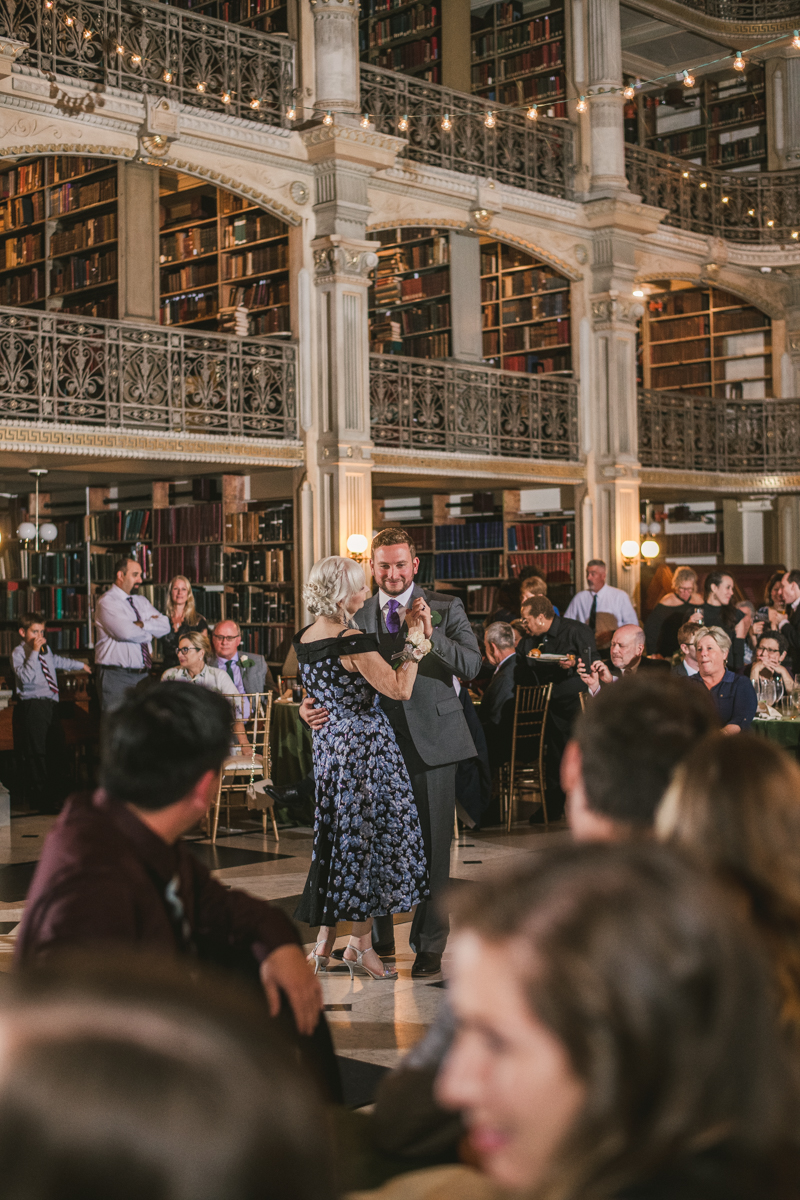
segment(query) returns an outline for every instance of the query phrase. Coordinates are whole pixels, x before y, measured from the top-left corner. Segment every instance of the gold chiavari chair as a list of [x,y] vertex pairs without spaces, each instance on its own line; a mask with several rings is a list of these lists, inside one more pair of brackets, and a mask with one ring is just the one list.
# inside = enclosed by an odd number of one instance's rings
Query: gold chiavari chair
[[505,773],[502,792],[504,803],[507,831],[511,830],[515,800],[523,789],[538,793],[541,799],[545,825],[548,821],[545,793],[544,766],[545,747],[544,740],[546,720],[553,684],[540,686],[516,688],[511,757]]
[[[245,694],[239,699],[231,698],[237,718],[236,725],[240,738],[245,730],[247,745],[241,745],[242,753],[229,756],[223,765],[211,822],[211,841],[216,843],[221,805],[225,804],[229,829],[231,807],[241,807],[262,812],[263,834],[267,834],[267,814],[270,814],[275,840],[280,841],[274,810],[274,800],[258,785],[271,784],[271,763],[270,740],[273,692]],[[245,701],[249,701],[249,708],[245,706]]]

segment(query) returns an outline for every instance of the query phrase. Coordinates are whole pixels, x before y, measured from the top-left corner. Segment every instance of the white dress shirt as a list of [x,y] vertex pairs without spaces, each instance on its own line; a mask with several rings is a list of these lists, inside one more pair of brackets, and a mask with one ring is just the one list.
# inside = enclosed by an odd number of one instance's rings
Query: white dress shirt
[[[57,696],[52,692],[43,670],[39,651],[34,651],[30,642],[21,642],[12,652],[12,663],[17,682],[17,695],[20,700],[39,699],[57,700]],[[83,671],[85,663],[54,654],[48,644],[44,648],[44,657],[53,680],[57,682],[56,671]]]
[[689,677],[699,673],[699,667],[692,665],[685,657],[683,660],[683,665],[686,672]]
[[[619,626],[628,624],[639,625],[639,620],[628,594],[621,589],[605,584],[597,593],[597,613],[608,613],[616,618]],[[564,615],[568,618],[587,624],[592,606],[594,593],[587,589],[576,594],[571,601]]]
[[[115,666],[138,670],[144,670],[142,646],[149,648],[152,638],[165,636],[171,629],[169,617],[159,613],[147,599],[139,595],[129,596],[115,584],[97,600],[95,615],[97,638],[95,653],[96,665]],[[137,620],[143,621],[143,629],[136,625]],[[133,607],[129,602],[132,598]]]
[[238,700],[240,693],[226,671],[206,664],[200,672],[193,677],[186,667],[177,667],[166,670],[160,678],[164,681],[173,681],[188,682],[222,694],[234,697]]

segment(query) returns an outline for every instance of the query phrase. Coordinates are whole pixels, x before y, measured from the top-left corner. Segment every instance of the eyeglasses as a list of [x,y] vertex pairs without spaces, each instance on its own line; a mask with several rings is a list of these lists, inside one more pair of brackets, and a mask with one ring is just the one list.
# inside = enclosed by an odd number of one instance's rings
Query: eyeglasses
[[213,634],[213,640],[225,642],[238,640],[239,635],[223,635]]
[[187,655],[198,648],[191,646],[186,647],[179,647],[176,652],[178,656]]

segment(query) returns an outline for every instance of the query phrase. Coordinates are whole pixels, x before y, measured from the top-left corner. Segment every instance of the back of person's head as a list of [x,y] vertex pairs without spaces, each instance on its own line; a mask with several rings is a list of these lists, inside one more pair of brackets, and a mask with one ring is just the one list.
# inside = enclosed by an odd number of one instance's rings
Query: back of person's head
[[[285,1057],[280,1047],[241,1030],[254,1019],[235,993],[210,1008],[173,982],[156,961],[154,978],[165,987],[162,997],[145,988],[98,985],[97,981],[55,978],[44,986],[23,979],[18,996],[7,997],[0,1011],[4,1050],[0,1071],[0,1154],[3,1164],[3,1191],[9,1200],[329,1200],[333,1192],[316,1157],[327,1152],[324,1122],[314,1095],[297,1064]],[[231,1018],[223,1016],[223,1002],[232,1004]]]
[[350,619],[346,607],[347,601],[356,593],[365,587],[365,578],[362,566],[353,559],[337,556],[329,556],[319,560],[312,566],[307,583],[303,589],[303,600],[309,612],[314,616],[322,616],[341,619],[346,625]]
[[705,867],[745,896],[755,924],[765,939],[776,971],[784,1018],[800,1040],[800,766],[781,749],[765,739],[749,735],[731,738],[718,733],[700,742],[678,768],[657,814],[657,835],[687,850]]
[[101,739],[100,786],[114,798],[150,810],[162,809],[186,796],[207,771],[219,771],[229,752],[233,720],[232,706],[222,695],[188,683],[166,682],[134,694],[117,710],[105,717]]
[[514,631],[511,625],[505,622],[497,621],[488,626],[484,635],[484,640],[491,643],[499,649],[509,649],[513,650],[515,645],[514,635]]
[[791,569],[786,574],[786,578],[788,583],[800,586],[800,569]]
[[[780,1161],[779,1147],[796,1147],[797,1094],[777,1026],[768,974],[754,937],[723,891],[686,859],[651,841],[559,846],[456,895],[453,907],[457,925],[453,997],[459,1016],[459,962],[465,977],[481,971],[480,945],[503,954],[530,1015],[550,1032],[566,1053],[573,1077],[583,1085],[583,1099],[554,1149],[535,1190],[536,1200],[600,1200],[640,1194],[637,1186],[697,1155],[711,1155],[710,1178],[716,1149],[748,1164]],[[680,1198],[795,1196],[795,1191],[771,1190],[765,1174],[757,1176],[755,1190],[642,1190],[641,1195]],[[472,933],[468,960],[459,956],[458,939]],[[479,1055],[474,1089],[480,1092],[483,1060]],[[530,1139],[539,1137],[539,1129],[531,1123]]]
[[546,581],[546,576],[544,571],[539,567],[532,565],[523,568],[519,577],[520,586],[532,579],[538,579]]
[[587,706],[576,722],[573,736],[580,752],[582,782],[588,809],[626,828],[646,830],[652,827],[656,809],[677,765],[699,740],[720,726],[716,711],[706,692],[687,681],[660,672],[624,677],[601,691]]
[[552,603],[546,595],[534,595],[522,602],[521,609],[523,617],[529,614],[535,618],[542,616],[548,619],[552,619],[555,615],[555,611]]
[[546,596],[548,593],[547,581],[536,577],[530,577],[524,581],[521,588],[521,592],[527,596]]
[[679,646],[686,645],[694,645],[696,638],[697,632],[701,627],[695,622],[686,622],[677,630],[677,641]]

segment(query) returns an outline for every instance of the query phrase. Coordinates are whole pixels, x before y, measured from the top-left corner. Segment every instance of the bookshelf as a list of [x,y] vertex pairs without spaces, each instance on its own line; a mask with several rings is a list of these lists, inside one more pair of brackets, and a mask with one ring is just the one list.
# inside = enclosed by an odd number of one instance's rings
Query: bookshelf
[[118,165],[112,161],[81,156],[21,159],[0,172],[0,304],[29,307],[86,316],[116,317],[118,312],[118,245],[117,241]]
[[285,0],[276,2],[272,0],[169,0],[177,6],[208,17],[233,23],[264,33],[286,33],[288,7]]
[[369,291],[369,329],[370,351],[374,353],[399,354],[420,358],[447,358],[451,355],[450,252],[448,233],[429,227],[405,227],[379,231],[378,265],[375,269]]
[[248,309],[251,335],[287,335],[291,332],[289,300],[288,233],[286,225],[265,211],[224,190],[207,185],[185,175],[163,170],[160,174],[159,256],[160,260],[160,323],[218,330],[222,325],[226,312],[241,304]]
[[[676,82],[665,89],[638,96],[642,119],[639,126],[642,143],[647,147],[701,166],[730,170],[760,171],[767,167],[767,135],[764,69],[754,65],[742,73],[731,70],[699,78],[691,90]],[[628,128],[628,106],[626,110],[626,137]]]
[[565,30],[564,6],[527,0],[503,0],[505,1],[472,9],[471,20],[472,93],[501,104],[516,105],[535,103],[548,105],[545,115],[566,119]]
[[376,66],[396,70],[427,82],[441,83],[442,31],[442,11],[441,0],[436,3],[427,3],[422,0],[396,3],[391,0],[362,0],[359,28],[359,47],[361,60]]
[[549,266],[520,249],[482,237],[480,246],[481,300],[484,361],[501,369],[531,373],[571,371],[570,320],[570,282]]
[[645,313],[640,326],[640,349],[644,387],[659,390],[691,391],[695,394],[732,399],[752,399],[772,396],[772,357],[771,320],[767,315],[732,294],[713,287],[695,287],[679,281],[663,281],[663,290],[650,292],[645,305]]

